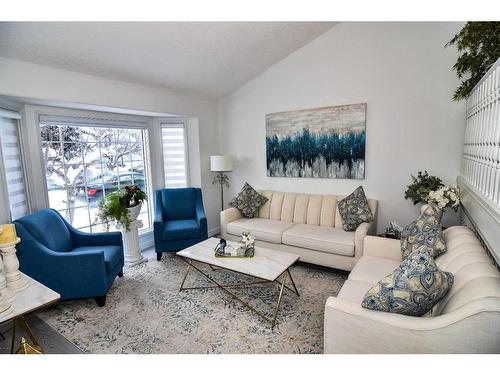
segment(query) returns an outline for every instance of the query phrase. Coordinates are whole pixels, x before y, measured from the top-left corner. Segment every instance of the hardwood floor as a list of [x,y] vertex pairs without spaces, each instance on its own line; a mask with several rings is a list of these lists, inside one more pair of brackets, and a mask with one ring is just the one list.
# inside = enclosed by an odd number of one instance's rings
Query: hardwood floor
[[[26,319],[40,345],[42,346],[46,354],[83,354],[83,352],[72,343],[44,322],[34,314],[32,314]],[[0,354],[6,354],[10,353],[11,335],[12,322],[7,322],[0,325],[0,331],[4,337],[0,337]],[[28,337],[23,328],[19,328],[19,325],[17,329],[16,340],[18,346],[21,336]]]

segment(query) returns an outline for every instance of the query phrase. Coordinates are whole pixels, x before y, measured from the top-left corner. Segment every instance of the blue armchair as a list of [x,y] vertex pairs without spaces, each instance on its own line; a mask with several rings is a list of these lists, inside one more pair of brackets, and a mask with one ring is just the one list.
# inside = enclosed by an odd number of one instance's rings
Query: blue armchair
[[162,252],[176,252],[202,241],[208,238],[207,223],[203,205],[201,188],[172,188],[170,189],[162,189],[155,192],[154,240],[158,260],[161,260]]
[[15,221],[16,230],[21,241],[17,246],[17,253],[21,271],[59,293],[62,300],[95,297],[97,304],[101,307],[105,305],[107,291],[117,276],[123,277],[124,256],[121,232],[89,234],[75,229],[56,211],[52,209],[46,209],[23,217]]

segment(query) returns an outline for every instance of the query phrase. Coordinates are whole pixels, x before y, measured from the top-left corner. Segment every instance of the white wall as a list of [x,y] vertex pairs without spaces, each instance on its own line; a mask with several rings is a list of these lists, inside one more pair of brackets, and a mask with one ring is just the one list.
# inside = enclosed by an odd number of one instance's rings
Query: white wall
[[[410,174],[424,169],[443,178],[446,183],[453,183],[458,175],[465,122],[465,107],[463,103],[454,103],[450,99],[458,81],[451,69],[458,54],[453,48],[444,49],[444,45],[462,27],[461,23],[341,23],[289,56],[217,103],[221,151],[235,157],[235,170],[231,176],[231,187],[228,196],[233,196],[246,180],[256,188],[317,193],[347,194],[360,184],[364,186],[367,196],[380,200],[379,231],[383,230],[391,219],[405,224],[414,219],[419,210],[403,198],[405,187],[409,182]],[[341,180],[276,178],[266,176],[265,141],[265,113],[355,103],[367,102],[366,180]],[[457,220],[453,215],[447,218],[448,223]]]
[[211,185],[211,176],[209,170],[209,156],[218,153],[218,137],[216,117],[216,105],[214,101],[195,98],[164,90],[83,74],[15,60],[0,58],[0,95],[32,99],[44,102],[61,103],[65,102],[89,105],[150,112],[178,114],[186,117],[197,118],[199,124],[201,185],[203,189],[205,208],[208,221],[209,230],[217,230],[219,223],[219,201],[217,187]]

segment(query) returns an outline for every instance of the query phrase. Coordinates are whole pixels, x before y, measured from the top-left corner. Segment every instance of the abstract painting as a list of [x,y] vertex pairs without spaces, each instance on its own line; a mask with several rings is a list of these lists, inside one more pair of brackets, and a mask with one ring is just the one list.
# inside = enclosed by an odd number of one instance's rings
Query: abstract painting
[[347,179],[363,179],[365,175],[365,141],[366,119],[366,103],[345,105],[266,114],[266,149],[267,175],[275,177],[332,178]]

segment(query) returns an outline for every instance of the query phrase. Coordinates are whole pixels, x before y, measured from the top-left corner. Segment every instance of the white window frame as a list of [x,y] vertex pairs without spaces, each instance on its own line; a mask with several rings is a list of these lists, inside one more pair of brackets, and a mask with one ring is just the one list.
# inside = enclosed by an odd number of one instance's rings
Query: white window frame
[[[27,166],[26,181],[30,207],[34,210],[39,210],[50,207],[48,195],[45,167],[42,150],[42,146],[40,129],[40,116],[94,117],[118,122],[114,127],[123,127],[122,121],[130,124],[126,126],[145,130],[146,135],[144,142],[144,146],[146,157],[144,161],[147,176],[148,198],[147,202],[151,224],[150,228],[139,231],[141,236],[148,235],[153,232],[154,209],[153,202],[154,188],[157,184],[158,177],[153,172],[157,169],[153,167],[157,159],[152,157],[154,150],[151,146],[154,138],[152,118],[132,115],[124,115],[106,112],[101,112],[69,109],[65,108],[25,105],[22,115],[23,121],[21,140],[23,148],[27,151],[24,159],[28,161]],[[43,182],[43,188],[40,188],[40,182]],[[113,127],[113,124],[108,124],[107,127]],[[95,127],[98,125],[91,125]]]
[[186,187],[189,187],[191,184],[190,172],[189,153],[189,143],[188,136],[187,121],[183,119],[179,119],[175,120],[160,120],[160,132],[161,152],[162,156],[161,160],[162,170],[162,178],[163,182],[162,186],[166,187],[165,174],[165,166],[164,162],[165,158],[163,145],[162,130],[164,128],[179,128],[181,124],[183,129],[184,135],[184,146],[185,154],[184,158],[186,181]]

